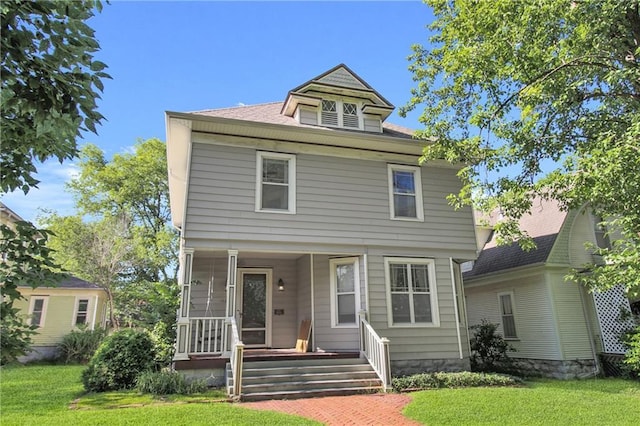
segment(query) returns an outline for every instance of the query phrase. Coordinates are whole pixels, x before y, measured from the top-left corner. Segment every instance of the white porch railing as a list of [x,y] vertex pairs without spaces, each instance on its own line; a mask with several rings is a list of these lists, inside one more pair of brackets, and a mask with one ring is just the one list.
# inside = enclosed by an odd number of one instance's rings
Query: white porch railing
[[367,359],[382,381],[385,391],[391,387],[391,375],[389,351],[389,339],[379,336],[370,324],[366,321],[364,312],[360,312],[360,350],[362,355]]
[[189,319],[189,327],[188,334],[189,338],[188,353],[191,355],[208,355],[221,354],[229,350],[227,342],[228,342],[227,333],[228,333],[227,318],[223,317],[193,317]]
[[239,398],[241,394],[242,384],[243,353],[244,349],[244,344],[240,340],[237,325],[234,317],[230,317],[228,321],[230,325],[231,333],[231,354],[230,358],[231,374],[231,379],[233,383],[233,387],[228,387],[228,392],[231,397]]

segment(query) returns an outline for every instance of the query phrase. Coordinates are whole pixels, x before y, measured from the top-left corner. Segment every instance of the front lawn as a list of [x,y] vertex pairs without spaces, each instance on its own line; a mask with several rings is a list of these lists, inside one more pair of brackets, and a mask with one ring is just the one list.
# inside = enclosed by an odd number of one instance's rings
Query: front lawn
[[[145,395],[139,395],[134,391],[83,395],[83,389],[80,378],[84,366],[6,366],[0,369],[0,409],[2,426],[19,425],[146,425],[253,425],[257,424],[280,425],[318,425],[317,422],[294,416],[271,412],[246,409],[223,402],[202,402],[205,401],[220,401],[220,393],[216,392],[190,397],[175,397],[164,400]],[[69,409],[70,405],[75,405],[77,409]],[[197,403],[185,403],[193,400]],[[124,406],[129,408],[117,408]]]
[[567,381],[545,380],[528,381],[524,387],[443,389],[414,392],[412,401],[404,410],[405,415],[423,424],[434,425],[461,425],[484,424],[519,425],[640,425],[640,383],[621,379],[589,379]]

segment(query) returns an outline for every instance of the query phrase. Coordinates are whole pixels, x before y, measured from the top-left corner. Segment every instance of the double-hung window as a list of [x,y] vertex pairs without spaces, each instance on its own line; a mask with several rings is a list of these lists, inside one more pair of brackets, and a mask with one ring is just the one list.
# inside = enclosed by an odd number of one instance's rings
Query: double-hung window
[[31,319],[30,324],[37,327],[43,327],[44,325],[46,314],[47,303],[48,297],[43,297],[33,296],[30,301],[29,314]]
[[390,208],[391,219],[402,220],[413,220],[420,221],[424,220],[422,193],[420,168],[411,166],[397,165],[390,164],[388,167],[388,177]]
[[77,299],[75,319],[74,325],[82,325],[87,324],[89,305],[89,299],[83,298],[79,298],[81,299]]
[[256,211],[288,213],[295,213],[296,209],[296,184],[295,180],[296,172],[296,156],[289,154],[262,152],[257,152],[256,199]]
[[331,288],[331,305],[332,327],[357,327],[357,317],[360,305],[359,298],[359,265],[358,258],[341,258],[339,259],[331,259],[330,264],[331,276],[330,280]]
[[503,329],[503,334],[504,338],[509,339],[516,339],[517,335],[513,305],[513,293],[509,292],[510,293],[499,293],[498,298],[500,310]]
[[439,319],[434,264],[433,260],[416,258],[385,258],[385,275],[387,287],[387,298],[389,326],[439,326]]

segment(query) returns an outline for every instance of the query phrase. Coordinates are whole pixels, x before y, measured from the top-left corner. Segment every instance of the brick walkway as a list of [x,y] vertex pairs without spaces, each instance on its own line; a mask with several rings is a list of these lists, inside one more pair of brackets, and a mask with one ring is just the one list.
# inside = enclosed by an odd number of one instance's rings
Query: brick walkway
[[398,425],[407,426],[420,424],[403,416],[401,412],[411,399],[408,395],[400,394],[374,394],[370,395],[337,396],[291,400],[275,400],[241,403],[243,407],[252,409],[276,411],[300,416],[319,421],[329,426],[364,425]]

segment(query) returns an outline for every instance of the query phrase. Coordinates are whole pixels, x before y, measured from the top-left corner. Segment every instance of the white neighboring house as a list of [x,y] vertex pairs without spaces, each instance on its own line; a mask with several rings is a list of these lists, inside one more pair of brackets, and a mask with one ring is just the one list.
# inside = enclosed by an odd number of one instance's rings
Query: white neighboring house
[[572,268],[579,269],[594,259],[591,249],[586,248],[585,243],[591,243],[603,247],[608,242],[602,229],[598,227],[599,221],[587,207],[574,211],[562,211],[556,201],[536,199],[530,213],[521,218],[520,227],[532,236],[538,248],[526,253],[516,244],[498,247],[490,227],[478,227],[479,245],[482,249],[476,261],[464,265],[464,283],[469,325],[479,324],[483,318],[499,325],[499,331],[517,351],[509,354],[517,368],[527,372],[560,378],[587,377],[601,372],[603,357],[623,355],[626,350],[619,340],[620,333],[632,325],[633,321],[621,319],[621,311],[631,312],[631,306],[620,286],[603,293],[590,293],[584,288],[564,278]]
[[173,224],[181,231],[181,295],[175,369],[206,375],[232,359],[240,341],[245,349],[280,350],[295,348],[301,321],[312,321],[308,348],[316,355],[334,353],[370,357],[367,339],[388,339],[385,359],[394,375],[431,370],[468,370],[469,354],[459,263],[477,256],[471,209],[454,210],[447,204],[446,195],[460,189],[455,168],[443,162],[418,165],[424,142],[412,138],[413,131],[385,122],[395,107],[346,66],[341,64],[291,90],[281,102],[184,113],[166,112],[170,198]]

